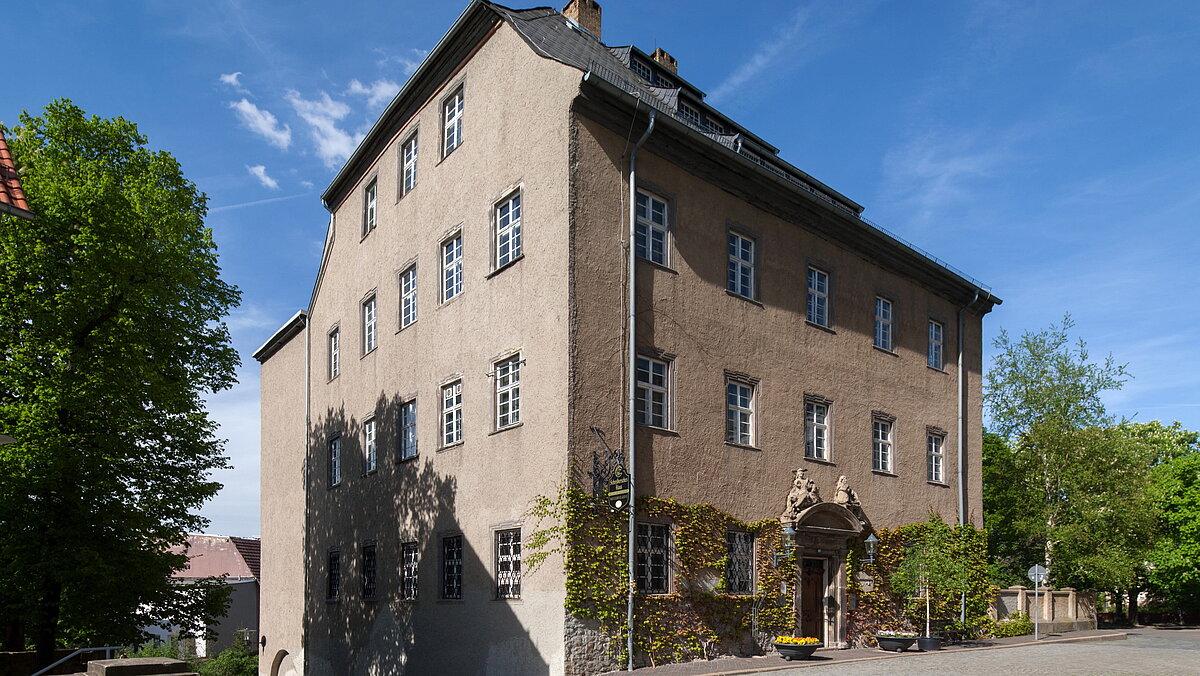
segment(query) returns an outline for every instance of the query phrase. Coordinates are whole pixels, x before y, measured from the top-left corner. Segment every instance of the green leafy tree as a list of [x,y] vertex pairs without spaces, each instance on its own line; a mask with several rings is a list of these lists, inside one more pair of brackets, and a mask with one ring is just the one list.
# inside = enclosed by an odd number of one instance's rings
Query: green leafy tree
[[988,543],[988,550],[992,563],[992,579],[999,586],[1027,585],[1026,570],[1032,562],[1040,560],[1044,554],[1044,516],[1040,510],[1029,509],[1030,501],[1034,499],[1035,485],[1023,476],[1022,458],[1005,437],[986,430],[983,435],[982,464],[984,522]]
[[1160,511],[1160,537],[1149,554],[1148,583],[1154,595],[1183,614],[1194,616],[1200,613],[1200,445],[1197,433],[1182,430],[1178,424],[1170,428],[1159,428],[1167,433],[1156,435],[1170,451],[1166,460],[1153,469],[1153,495]]
[[195,630],[202,620],[224,612],[221,582],[211,579],[185,588],[169,583],[170,574],[186,565],[186,555],[170,551],[185,544],[186,533],[207,525],[196,510],[221,487],[210,474],[228,464],[202,400],[205,394],[233,386],[238,358],[222,318],[239,302],[239,292],[221,279],[213,236],[204,223],[206,200],[168,152],[151,150],[132,121],[89,117],[67,99],[50,103],[41,116],[22,115],[9,143],[36,219],[31,222],[0,215],[0,432],[16,440],[0,449],[0,582],[10,634],[31,636],[42,661],[47,660],[60,641],[128,644],[143,639],[141,626],[175,624]]

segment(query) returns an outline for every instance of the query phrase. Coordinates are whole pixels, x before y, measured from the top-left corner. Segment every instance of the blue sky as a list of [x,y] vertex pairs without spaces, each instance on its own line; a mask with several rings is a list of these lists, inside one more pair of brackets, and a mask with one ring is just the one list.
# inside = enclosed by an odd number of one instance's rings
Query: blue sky
[[[642,2],[603,0],[605,42],[667,48],[679,61],[681,74],[709,93],[710,101],[781,149],[785,158],[866,206],[865,215],[985,281],[1006,301],[986,321],[987,335],[1044,327],[1070,310],[1095,356],[1113,353],[1136,377],[1106,401],[1114,413],[1132,418],[1174,420],[1200,429],[1200,301],[1195,277],[1200,270],[1200,14],[1190,2],[891,2],[815,3]],[[54,97],[69,97],[93,114],[134,119],[155,147],[172,151],[208,197],[225,275],[244,290],[244,304],[229,322],[243,359],[239,387],[210,399],[235,467],[219,477],[227,487],[205,510],[214,533],[258,534],[258,368],[249,354],[308,299],[327,219],[318,194],[394,93],[465,6],[465,2],[387,2],[329,2],[68,2],[11,3],[4,11],[10,68],[0,100],[0,121],[15,125],[20,109],[38,110]]]

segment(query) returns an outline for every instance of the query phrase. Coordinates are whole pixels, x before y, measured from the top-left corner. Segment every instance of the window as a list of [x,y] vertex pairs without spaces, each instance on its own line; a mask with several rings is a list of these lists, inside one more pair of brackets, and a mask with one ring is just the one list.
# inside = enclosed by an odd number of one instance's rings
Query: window
[[827,273],[816,268],[809,267],[807,273],[807,321],[817,325],[825,327],[829,327],[829,277]]
[[377,469],[377,426],[375,418],[372,418],[365,421],[363,426],[364,436],[364,473],[374,473]]
[[521,422],[520,398],[520,374],[522,361],[519,354],[498,362],[494,366],[494,372],[496,416],[495,425],[497,430],[516,425]]
[[942,324],[933,320],[929,320],[929,338],[927,362],[930,367],[940,370],[943,369],[943,358],[944,328]]
[[749,299],[754,299],[755,253],[755,242],[751,239],[735,232],[728,232],[728,264],[727,287],[730,292]]
[[741,445],[752,446],[754,441],[754,386],[746,382],[731,379],[727,379],[727,397],[726,438],[727,442]]
[[405,460],[415,458],[417,454],[416,419],[417,411],[417,400],[413,399],[405,402],[400,406],[398,423],[399,439],[399,460]]
[[376,574],[377,570],[376,545],[372,543],[364,545],[361,550],[361,595],[363,599],[369,599],[374,598],[376,590]]
[[340,373],[340,334],[339,330],[335,328],[329,334],[329,379],[331,380],[337,377]]
[[828,421],[829,407],[827,403],[810,399],[805,402],[805,430],[806,434],[805,451],[805,457],[829,461],[829,426]]
[[928,482],[944,483],[944,435],[939,433],[927,432],[927,440]]
[[415,322],[417,318],[417,276],[416,263],[400,274],[400,293],[401,297],[400,318],[400,329],[406,328]]
[[406,195],[416,187],[417,175],[418,141],[418,133],[414,132],[403,145],[401,155],[402,159],[401,178],[401,196]]
[[462,406],[462,380],[443,386],[442,391],[442,420],[443,446],[449,446],[462,441],[462,425],[463,421]]
[[669,366],[667,362],[645,357],[638,357],[636,367],[637,388],[636,393],[636,420],[638,424],[666,429],[670,427],[669,407],[670,391]]
[[461,233],[445,241],[442,245],[443,279],[442,302],[447,302],[461,293],[463,289],[463,264],[462,237]]
[[331,549],[328,554],[327,565],[327,583],[326,596],[327,600],[335,600],[339,598],[341,589],[340,550],[336,549]]
[[697,109],[681,101],[679,103],[679,113],[683,120],[698,128],[704,128],[702,114]]
[[367,186],[364,193],[363,231],[362,233],[364,237],[376,228],[377,220],[377,180],[373,179]]
[[456,535],[442,538],[441,561],[442,585],[441,594],[443,599],[462,599],[462,567],[463,539],[461,535]]
[[521,194],[519,190],[495,206],[495,268],[499,269],[521,257],[522,250],[521,213]]
[[519,528],[496,531],[496,559],[495,563],[496,577],[496,594],[499,599],[519,598],[521,590],[521,532]]
[[630,66],[634,73],[647,82],[650,82],[652,78],[652,71],[648,64],[636,59],[631,59]]
[[892,472],[893,439],[893,425],[891,421],[875,417],[873,421],[873,470],[883,472]]
[[341,458],[341,437],[336,437],[330,440],[328,450],[328,483],[330,487],[336,486],[340,485],[342,477]]
[[660,524],[637,523],[636,559],[636,583],[638,592],[649,594],[668,594],[668,564],[670,531],[669,526]]
[[362,305],[363,354],[371,353],[377,346],[377,331],[376,298],[373,294]]
[[461,87],[443,103],[443,122],[444,134],[443,157],[447,157],[458,147],[463,143],[463,122],[464,98],[463,90]]
[[640,258],[662,265],[667,265],[668,206],[665,201],[649,193],[638,191],[636,199],[636,216],[635,241],[636,255]]
[[877,296],[875,303],[874,346],[889,352],[893,350],[893,332],[892,328],[893,318],[893,310],[891,301]]
[[754,535],[748,532],[736,531],[727,531],[727,542],[726,585],[728,593],[735,594],[753,594]]
[[401,546],[401,599],[406,600],[413,600],[417,599],[418,565],[418,542],[404,542]]

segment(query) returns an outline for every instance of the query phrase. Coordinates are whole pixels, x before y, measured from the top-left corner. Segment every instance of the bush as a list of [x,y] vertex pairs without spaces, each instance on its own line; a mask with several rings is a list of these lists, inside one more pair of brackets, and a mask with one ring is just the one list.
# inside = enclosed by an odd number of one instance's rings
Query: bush
[[216,656],[203,662],[198,669],[200,676],[257,676],[258,670],[258,658],[256,653],[250,650],[240,635],[232,646],[222,651]]
[[123,651],[122,657],[141,658],[158,657],[180,659],[181,653],[180,646],[177,638],[172,637],[167,641],[155,641],[149,642],[132,651],[128,650]]
[[1031,634],[1034,630],[1034,624],[1028,615],[1023,612],[1015,612],[1007,617],[996,622],[991,632],[994,638],[1001,638]]

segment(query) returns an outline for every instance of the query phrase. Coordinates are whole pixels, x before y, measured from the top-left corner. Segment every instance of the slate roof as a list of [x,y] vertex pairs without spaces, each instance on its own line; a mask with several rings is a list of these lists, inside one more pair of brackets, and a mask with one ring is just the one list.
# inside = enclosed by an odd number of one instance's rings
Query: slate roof
[[0,129],[0,210],[19,216],[27,218],[32,218],[26,197],[20,182],[19,175],[6,142],[2,129]]

